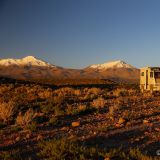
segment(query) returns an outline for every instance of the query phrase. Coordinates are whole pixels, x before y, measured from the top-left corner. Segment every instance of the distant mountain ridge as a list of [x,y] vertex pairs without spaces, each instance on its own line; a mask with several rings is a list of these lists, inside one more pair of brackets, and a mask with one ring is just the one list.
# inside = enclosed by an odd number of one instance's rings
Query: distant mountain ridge
[[97,64],[91,65],[83,69],[71,69],[65,68],[58,66],[49,63],[32,56],[28,56],[21,59],[0,59],[0,76],[5,76],[10,78],[23,79],[53,79],[70,78],[74,79],[83,78],[91,78],[108,79],[121,81],[138,81],[139,77],[139,69],[136,68],[125,62],[121,60],[114,61],[110,61],[102,64]]
[[37,57],[30,56],[26,56],[28,57],[25,57],[21,59],[0,59],[0,65],[4,66],[17,65],[17,66],[20,65],[25,65],[32,66],[30,65],[35,66],[40,66],[49,67],[53,66],[51,67],[57,67],[54,65],[52,65],[46,62],[36,58]]
[[136,68],[134,67],[129,64],[128,64],[125,62],[121,60],[117,60],[115,61],[109,61],[105,63],[101,64],[95,64],[88,67],[90,68],[99,69],[103,69],[118,68]]

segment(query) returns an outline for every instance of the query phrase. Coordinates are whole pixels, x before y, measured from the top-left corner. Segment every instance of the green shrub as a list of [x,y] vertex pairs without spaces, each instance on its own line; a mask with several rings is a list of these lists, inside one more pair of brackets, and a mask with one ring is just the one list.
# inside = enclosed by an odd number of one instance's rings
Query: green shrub
[[98,110],[98,108],[93,107],[89,105],[81,104],[80,104],[76,106],[72,105],[74,106],[70,105],[67,105],[65,111],[67,115],[83,115],[95,112],[99,111]]
[[49,120],[48,125],[51,126],[55,126],[59,123],[58,118],[54,117],[51,117]]
[[129,96],[129,92],[125,90],[124,91],[120,91],[119,94],[119,96],[123,96],[121,97],[125,96]]
[[52,160],[96,160],[100,159],[105,160],[105,159],[131,160],[152,160],[154,159],[150,157],[145,155],[138,149],[134,149],[132,148],[124,152],[121,148],[113,149],[107,152],[105,149],[106,148],[101,149],[96,147],[88,147],[83,145],[83,144],[76,140],[70,140],[66,138],[61,138],[63,139],[55,139],[53,140],[40,142],[38,145],[40,149],[40,151],[38,154],[38,155],[41,159]]
[[54,160],[86,160],[98,159],[103,156],[103,153],[99,152],[96,148],[87,148],[82,145],[77,141],[72,140],[72,141],[67,140],[69,139],[63,138],[62,139],[46,141],[41,142],[38,146],[40,147],[40,151],[38,154],[39,157],[43,159]]
[[35,122],[30,122],[32,123],[28,124],[27,129],[31,131],[31,132],[35,132],[37,129],[37,123]]

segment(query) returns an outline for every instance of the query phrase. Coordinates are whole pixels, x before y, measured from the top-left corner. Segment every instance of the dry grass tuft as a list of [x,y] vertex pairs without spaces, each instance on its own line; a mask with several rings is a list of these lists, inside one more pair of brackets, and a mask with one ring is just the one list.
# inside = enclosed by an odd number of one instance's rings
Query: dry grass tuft
[[103,108],[104,107],[106,102],[105,99],[104,99],[100,97],[101,98],[98,98],[94,100],[93,101],[91,105],[96,108]]
[[33,109],[29,109],[28,112],[27,110],[23,116],[21,111],[20,113],[19,111],[19,113],[16,120],[16,124],[20,125],[23,129],[24,128],[28,126],[32,121],[34,117],[34,113]]
[[0,104],[0,118],[5,124],[9,119],[10,121],[10,117],[11,119],[15,112],[15,104],[11,101],[7,103],[4,102]]

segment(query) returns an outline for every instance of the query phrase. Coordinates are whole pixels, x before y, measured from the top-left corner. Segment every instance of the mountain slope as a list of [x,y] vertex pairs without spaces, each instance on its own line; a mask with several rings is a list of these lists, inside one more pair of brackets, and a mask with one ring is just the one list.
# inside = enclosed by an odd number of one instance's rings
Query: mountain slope
[[118,68],[134,68],[134,67],[130,65],[123,61],[119,60],[115,61],[111,61],[101,64],[95,64],[88,67],[90,68],[99,69],[103,69]]
[[53,66],[51,67],[57,67],[48,63],[38,59],[32,56],[28,56],[26,57],[25,57],[21,59],[0,59],[0,65],[3,66],[9,66],[13,65],[18,66],[22,65],[23,66],[27,65],[28,66],[40,66],[49,67]]
[[70,78],[75,79],[82,78],[89,79],[87,78],[102,79],[108,79],[122,81],[129,81],[133,82],[138,81],[139,77],[139,70],[121,60],[108,62],[102,64],[92,65],[86,68],[82,69],[69,69],[50,64],[42,60],[36,58],[32,56],[28,56],[21,59],[0,59],[0,76],[2,76],[19,79],[53,79]]
[[53,76],[54,71],[58,70],[62,67],[60,67],[53,65],[50,64],[46,62],[36,58],[32,56],[28,56],[21,59],[1,59],[0,62],[0,76],[4,76],[12,78],[24,79],[41,78],[52,78]]
[[121,81],[127,81],[138,82],[139,80],[139,69],[136,68],[131,65],[126,63],[126,62],[119,60],[115,61],[111,61],[101,64],[97,64],[91,65],[86,68],[85,69],[86,74],[88,74],[97,77],[101,78],[105,78],[107,77],[109,79]]

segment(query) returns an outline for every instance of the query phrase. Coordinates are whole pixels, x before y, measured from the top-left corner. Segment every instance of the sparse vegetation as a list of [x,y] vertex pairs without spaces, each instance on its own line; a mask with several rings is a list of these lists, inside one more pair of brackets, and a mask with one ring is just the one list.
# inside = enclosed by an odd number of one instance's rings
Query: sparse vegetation
[[149,156],[146,155],[141,152],[140,149],[136,148],[132,148],[128,149],[124,152],[121,148],[113,149],[107,152],[105,149],[106,148],[101,149],[96,147],[92,147],[86,146],[79,141],[75,140],[69,140],[66,138],[60,138],[62,139],[46,141],[41,142],[38,144],[41,149],[39,153],[38,154],[39,157],[43,159],[62,160],[60,159],[69,160],[84,160],[89,159],[87,160],[98,159],[104,159],[102,160],[109,159],[119,159],[128,160],[132,159],[141,160],[155,160]]
[[16,107],[15,104],[11,101],[7,103],[5,102],[1,103],[0,106],[0,120],[1,120],[5,123],[7,123],[7,121],[11,120],[11,119],[15,112]]
[[70,160],[78,160],[93,159],[101,157],[102,153],[101,153],[95,148],[87,148],[82,145],[78,144],[80,143],[74,140],[68,140],[64,138],[63,139],[53,140],[46,142],[41,142],[39,145],[39,146],[41,149],[40,153],[37,155],[41,156],[39,157],[45,159],[59,160],[63,159]]
[[[136,86],[112,83],[106,84],[106,80],[103,84],[100,84],[100,80],[97,80],[97,87],[95,80],[93,85],[88,81],[84,81],[81,85],[77,84],[78,82],[67,80],[64,84],[57,81],[55,86],[47,84],[40,84],[22,81],[18,82],[6,82],[0,83],[0,159],[26,159],[62,159],[117,159],[134,159],[149,160],[156,159],[156,150],[158,150],[159,144],[158,140],[159,138],[159,108],[160,98],[159,96],[145,95],[140,94]],[[151,146],[148,146],[147,140],[149,141]]]
[[22,115],[22,111],[21,113],[20,111],[16,119],[16,124],[20,125],[22,128],[27,128],[30,123],[33,122],[34,114],[34,113],[33,109],[28,109],[30,110],[26,111],[24,115]]

